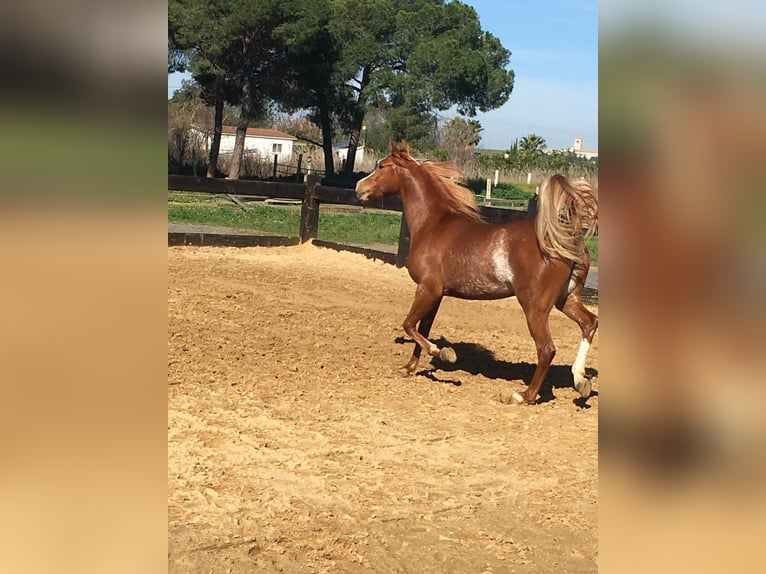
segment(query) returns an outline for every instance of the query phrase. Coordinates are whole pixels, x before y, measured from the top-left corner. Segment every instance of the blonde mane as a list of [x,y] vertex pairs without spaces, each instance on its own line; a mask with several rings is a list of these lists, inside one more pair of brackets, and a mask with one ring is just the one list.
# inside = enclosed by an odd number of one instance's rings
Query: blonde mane
[[435,180],[442,183],[440,187],[444,193],[444,198],[448,208],[452,211],[466,216],[478,221],[482,220],[476,200],[471,190],[459,183],[463,178],[463,174],[457,169],[446,163],[440,162],[426,161],[419,164],[430,174],[438,177]]
[[451,211],[465,216],[477,221],[483,221],[474,196],[470,189],[462,185],[458,182],[463,179],[463,174],[448,163],[442,162],[426,161],[420,162],[414,159],[410,153],[408,144],[403,139],[399,147],[391,140],[392,156],[394,162],[411,170],[411,164],[421,167],[428,175],[433,176],[432,180],[441,191],[447,208]]

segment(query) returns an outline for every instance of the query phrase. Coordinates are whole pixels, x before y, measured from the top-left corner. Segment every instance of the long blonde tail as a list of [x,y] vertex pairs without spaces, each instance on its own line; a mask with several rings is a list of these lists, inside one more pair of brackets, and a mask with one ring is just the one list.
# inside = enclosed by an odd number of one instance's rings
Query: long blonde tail
[[597,193],[591,184],[584,179],[570,180],[562,175],[557,174],[548,178],[542,183],[538,196],[538,211],[536,221],[536,229],[538,241],[542,250],[547,256],[562,258],[576,265],[583,265],[585,252],[585,238],[594,234],[596,230],[598,212]]

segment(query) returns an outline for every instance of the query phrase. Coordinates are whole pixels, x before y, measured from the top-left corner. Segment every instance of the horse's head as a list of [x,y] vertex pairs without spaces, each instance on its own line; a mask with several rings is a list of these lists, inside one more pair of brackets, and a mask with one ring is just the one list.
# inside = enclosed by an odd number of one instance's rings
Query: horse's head
[[379,162],[375,170],[368,176],[357,182],[355,190],[358,198],[362,201],[372,198],[380,198],[398,194],[401,189],[402,170],[418,164],[410,154],[406,141],[402,140],[398,146],[391,140],[391,154]]

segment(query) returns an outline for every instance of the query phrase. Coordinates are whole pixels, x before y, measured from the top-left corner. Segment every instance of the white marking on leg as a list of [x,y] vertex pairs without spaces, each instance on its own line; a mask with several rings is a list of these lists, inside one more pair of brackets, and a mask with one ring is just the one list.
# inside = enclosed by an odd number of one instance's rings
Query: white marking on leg
[[585,379],[585,364],[586,356],[590,346],[590,344],[586,339],[582,339],[578,351],[577,355],[572,367],[573,378],[576,385],[582,383]]

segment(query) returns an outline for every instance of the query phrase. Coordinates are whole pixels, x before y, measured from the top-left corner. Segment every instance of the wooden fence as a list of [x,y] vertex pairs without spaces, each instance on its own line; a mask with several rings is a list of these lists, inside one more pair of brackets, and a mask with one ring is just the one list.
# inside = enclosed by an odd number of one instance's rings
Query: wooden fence
[[[173,175],[168,175],[168,190],[255,197],[266,199],[289,199],[302,201],[300,223],[297,238],[233,234],[188,233],[168,232],[168,245],[214,245],[259,246],[291,245],[313,240],[315,245],[341,250],[352,251],[402,267],[406,264],[410,238],[405,217],[402,213],[399,241],[396,254],[357,246],[343,245],[332,242],[317,240],[319,221],[319,211],[322,204],[348,205],[402,212],[402,205],[398,196],[359,202],[353,189],[323,186],[319,177],[315,175],[308,176],[305,183],[292,183],[261,181],[219,179]],[[480,206],[481,215],[488,221],[498,223],[528,218],[527,211],[484,206]]]

